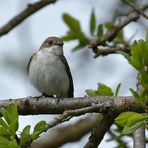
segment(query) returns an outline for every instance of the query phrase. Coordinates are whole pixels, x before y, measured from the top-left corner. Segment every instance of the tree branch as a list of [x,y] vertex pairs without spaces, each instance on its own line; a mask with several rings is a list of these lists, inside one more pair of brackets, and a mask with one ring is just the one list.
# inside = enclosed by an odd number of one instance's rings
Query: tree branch
[[33,4],[28,4],[28,7],[23,11],[19,14],[17,15],[13,18],[6,24],[0,28],[0,36],[1,36],[8,33],[10,31],[22,22],[31,15],[39,10],[44,7],[48,5],[49,4],[54,3],[58,0],[42,0],[40,1],[39,1]]
[[[99,122],[99,118],[94,115],[92,119],[92,115],[87,117],[86,117],[83,119],[81,119],[75,123],[71,125],[69,125],[55,129],[54,129],[50,132],[38,139],[31,144],[31,148],[40,148],[45,147],[43,148],[55,147],[59,147],[68,142],[73,142],[79,140],[80,140],[80,138],[92,130],[93,127]],[[57,138],[58,136],[58,140]]]
[[118,114],[118,113],[114,115],[114,113],[112,114],[111,112],[103,116],[102,117],[99,123],[94,128],[91,133],[91,137],[90,135],[89,140],[87,143],[84,147],[85,148],[97,148],[98,146],[101,142],[106,132],[108,131],[110,127],[113,123],[115,118]]
[[[86,113],[101,112],[107,112],[107,110],[105,110],[109,107],[108,105],[110,104],[106,103],[101,103],[103,104],[99,104],[83,108],[72,110],[68,110],[64,112],[62,112],[64,113],[60,115],[52,120],[51,122],[47,123],[45,128],[40,131],[40,134],[44,132],[45,132],[51,128],[55,127],[57,125],[66,121],[68,121],[73,117],[75,117],[83,115]],[[31,146],[29,145],[33,142],[31,141],[27,143],[27,146]],[[119,112],[115,111],[112,113],[119,114]],[[103,106],[101,109],[100,107],[103,105]]]
[[148,19],[148,17],[141,9],[136,7],[131,3],[127,0],[122,0],[122,1],[134,9],[145,18]]
[[[133,136],[133,148],[140,148],[138,147],[142,148],[145,148],[146,147],[145,138],[146,134],[145,136],[145,124],[141,124],[143,125],[141,126],[137,129],[134,131]],[[140,79],[141,75],[140,77],[140,71],[137,76],[138,81],[137,84],[137,92],[140,96],[145,88],[144,89],[142,85],[141,84]],[[148,114],[147,110],[148,111],[147,109],[145,109]],[[148,95],[148,92],[147,93]]]
[[119,133],[115,133],[117,132],[111,129],[107,131],[109,132],[107,133],[111,136],[112,140],[114,140],[118,143],[118,147],[123,146],[121,147],[128,148],[129,148],[129,147],[126,141],[124,141],[124,140],[121,135],[121,133],[119,136]]
[[[138,20],[140,16],[142,14],[136,11],[138,10],[133,10],[135,11],[130,12],[126,18],[122,21],[120,22],[116,25],[115,26],[112,30],[107,31],[103,36],[103,37],[95,39],[92,40],[89,47],[92,48],[92,49],[95,54],[99,53],[98,48],[97,50],[97,46],[101,45],[105,45],[105,44],[107,41],[110,42],[115,38],[120,30],[121,30],[127,25],[132,22]],[[148,7],[148,3],[147,3],[142,6],[138,8],[137,9],[141,11],[145,11]]]
[[114,54],[119,52],[117,51],[121,51],[125,52],[130,55],[130,48],[126,47],[108,47],[100,48],[101,47],[97,48],[97,52],[94,57],[95,58],[96,58],[101,55],[104,56],[108,55],[109,54]]
[[142,148],[145,148],[146,147],[145,138],[145,125],[144,124],[134,132],[133,137],[133,148],[140,148],[138,147]]
[[[109,129],[110,125],[113,123],[113,119],[119,114],[124,111],[126,111],[145,112],[143,108],[138,104],[135,101],[133,97],[123,97],[103,96],[97,96],[99,97],[69,98],[55,98],[35,97],[31,97],[20,99],[12,100],[12,99],[0,101],[0,108],[5,107],[7,107],[10,103],[14,102],[18,102],[18,106],[19,114],[23,115],[38,114],[50,114],[50,113],[54,114],[58,114],[62,113],[62,114],[52,120],[50,123],[46,124],[46,127],[39,133],[45,132],[49,129],[63,122],[70,120],[72,117],[79,116],[83,115],[87,113],[91,113],[95,112],[98,113],[102,113],[105,115],[104,122],[103,126],[105,125],[105,127],[103,127],[100,130],[103,130],[101,136],[97,142],[98,145],[102,139],[104,135],[106,130]],[[32,143],[31,142],[27,144],[28,146]],[[97,129],[99,127],[96,127],[96,131]]]
[[93,108],[93,112],[101,112],[99,113],[116,111],[118,112],[129,111],[141,112],[145,112],[143,108],[138,104],[136,103],[134,98],[129,96],[130,97],[123,97],[103,96],[98,96],[96,97],[88,97],[68,98],[59,98],[39,97],[30,97],[18,99],[1,100],[0,103],[0,108],[4,107],[5,109],[10,103],[17,102],[18,104],[18,110],[20,115],[29,115],[48,114],[60,114],[67,110],[71,110],[80,109],[86,107],[91,107]]

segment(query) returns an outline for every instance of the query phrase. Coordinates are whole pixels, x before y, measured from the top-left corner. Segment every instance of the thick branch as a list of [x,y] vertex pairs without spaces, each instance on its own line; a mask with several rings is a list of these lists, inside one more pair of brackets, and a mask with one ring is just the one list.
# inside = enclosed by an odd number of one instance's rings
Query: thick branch
[[33,4],[28,4],[28,7],[23,11],[19,14],[17,15],[13,18],[6,24],[0,28],[0,36],[1,36],[8,33],[8,32],[18,25],[31,15],[39,10],[44,7],[48,5],[49,4],[56,2],[58,0],[42,0]]
[[[52,103],[52,107],[54,103],[54,108],[52,108],[54,110],[54,109],[58,111],[58,108],[64,107],[63,113],[57,117],[47,124],[46,123],[46,127],[39,133],[45,132],[49,129],[63,122],[70,120],[72,117],[79,116],[83,115],[87,113],[94,113],[92,112],[102,113],[107,116],[105,121],[107,128],[102,127],[101,130],[104,128],[104,129],[102,132],[100,140],[102,140],[103,137],[105,133],[106,129],[108,129],[113,122],[114,117],[123,111],[127,111],[127,110],[139,112],[144,112],[144,109],[137,104],[132,97],[118,97],[102,96],[98,97],[94,97],[76,98],[67,98],[63,99],[47,98],[32,98],[24,101],[27,101],[27,105],[25,102],[25,105],[30,106],[29,101],[34,101],[38,104],[39,102],[39,106],[38,106],[40,109],[41,105],[44,111],[46,106],[48,106],[47,107],[47,111],[49,114],[48,109],[50,110],[52,109],[50,108],[48,108],[49,106],[51,107],[51,103],[50,105],[49,102]],[[36,108],[35,105],[37,104],[35,104],[30,108]],[[70,110],[66,108],[65,107],[69,107],[71,106]],[[28,146],[32,143],[30,142],[29,141]],[[45,99],[46,101],[46,105],[45,107]],[[48,101],[50,100],[54,101],[52,102]],[[98,142],[97,140],[97,144],[99,144]],[[40,100],[40,104],[39,101],[39,99]],[[78,107],[82,106],[81,107],[81,108]],[[44,103],[44,106],[42,106],[43,105]],[[78,108],[80,109],[75,109]],[[76,110],[71,110],[74,109]],[[87,106],[88,104],[88,108]]]
[[[104,123],[108,123],[104,125],[108,128],[103,127],[99,130],[103,130],[99,142],[103,137],[106,131],[110,126],[113,122],[114,117],[120,113],[124,111],[128,111],[145,112],[143,108],[136,103],[133,97],[121,97],[101,96],[97,96],[99,97],[94,97],[74,98],[65,98],[61,99],[57,98],[44,98],[46,97],[40,98],[41,97],[31,98],[33,97],[28,98],[13,100],[6,100],[0,101],[0,108],[2,107],[6,107],[11,103],[17,101],[18,104],[19,114],[26,115],[34,114],[38,114],[63,113],[49,122],[46,126],[41,132],[41,133],[46,131],[51,128],[61,123],[69,120],[73,117],[75,116],[79,116],[83,115],[87,113],[91,113],[95,112],[104,114],[106,118],[105,117]],[[96,144],[99,144],[98,140]],[[30,144],[32,143],[28,143],[28,147]],[[96,129],[97,130],[98,126]]]
[[65,98],[61,99],[57,98],[39,97],[31,97],[18,99],[14,99],[4,100],[0,101],[0,108],[4,107],[5,108],[11,103],[17,101],[18,105],[18,110],[20,115],[28,115],[47,114],[60,114],[67,110],[71,110],[78,109],[86,107],[93,107],[96,105],[99,105],[99,107],[97,106],[97,109],[93,111],[102,113],[107,112],[112,112],[113,110],[118,112],[129,111],[127,110],[138,112],[144,112],[143,108],[136,103],[134,98],[132,97],[121,97],[103,96],[99,96],[97,97],[89,97],[69,98]]

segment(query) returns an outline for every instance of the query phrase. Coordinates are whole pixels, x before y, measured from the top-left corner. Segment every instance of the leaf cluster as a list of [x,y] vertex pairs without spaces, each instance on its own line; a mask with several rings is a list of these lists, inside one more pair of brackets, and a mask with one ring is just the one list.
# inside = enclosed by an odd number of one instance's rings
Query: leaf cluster
[[[131,57],[129,57],[127,58],[130,64],[139,72],[138,81],[139,85],[137,93],[135,90],[131,89],[130,90],[138,103],[142,105],[145,109],[147,113],[148,109],[148,33],[144,42],[144,40],[134,41],[134,42],[131,47]],[[134,112],[125,112],[121,114],[116,118],[115,122],[121,126],[125,127],[124,128],[122,132],[122,134],[130,134],[132,133],[143,124],[145,124],[147,129],[148,118],[148,114],[141,114]]]
[[[69,14],[65,13],[63,15],[63,20],[67,26],[68,26],[69,30],[66,35],[61,38],[65,41],[79,40],[78,41],[78,45],[75,47],[74,47],[72,51],[75,51],[80,49],[92,43],[93,45],[92,38],[99,38],[97,39],[101,40],[103,36],[107,31],[111,31],[115,26],[113,22],[107,22],[103,24],[97,24],[95,12],[93,8],[92,10],[89,21],[89,36],[86,36],[84,32],[83,33],[82,28],[79,20],[75,18]],[[113,42],[112,41],[112,46],[116,46],[117,47],[120,43],[120,46],[125,46],[125,41],[123,33],[123,30],[122,30],[118,32]],[[102,45],[104,44],[103,42]]]
[[91,97],[96,96],[115,96],[113,95],[117,96],[121,85],[121,83],[119,83],[116,89],[115,94],[113,91],[110,87],[102,83],[98,83],[98,87],[97,90],[88,89],[86,90],[86,94]]
[[16,148],[25,147],[29,144],[34,140],[38,138],[41,133],[46,127],[46,123],[45,121],[41,121],[35,125],[34,129],[32,133],[30,133],[30,130],[31,126],[29,125],[26,126],[23,130],[19,138],[16,133],[18,129],[19,125],[18,116],[17,105],[16,101],[15,103],[10,104],[7,109],[2,108],[1,111],[2,117],[0,117],[0,148]]

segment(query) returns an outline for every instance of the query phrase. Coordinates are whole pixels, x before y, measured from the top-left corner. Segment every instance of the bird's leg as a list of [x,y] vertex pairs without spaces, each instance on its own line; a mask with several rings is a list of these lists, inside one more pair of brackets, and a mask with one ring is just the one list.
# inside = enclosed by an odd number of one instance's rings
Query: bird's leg
[[44,93],[40,96],[43,97],[47,97],[54,98],[54,95],[48,95],[45,93]]
[[59,96],[57,97],[56,95],[57,103],[59,103],[61,99],[62,99],[64,98]]

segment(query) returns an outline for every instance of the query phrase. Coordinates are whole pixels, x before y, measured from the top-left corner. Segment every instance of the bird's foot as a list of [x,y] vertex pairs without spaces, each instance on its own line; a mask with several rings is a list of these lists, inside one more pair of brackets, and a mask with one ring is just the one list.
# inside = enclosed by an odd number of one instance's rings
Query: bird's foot
[[57,101],[58,104],[60,101],[61,99],[62,101],[63,97],[56,97]]
[[54,95],[48,95],[45,93],[44,93],[40,96],[43,97],[47,97],[54,98]]

